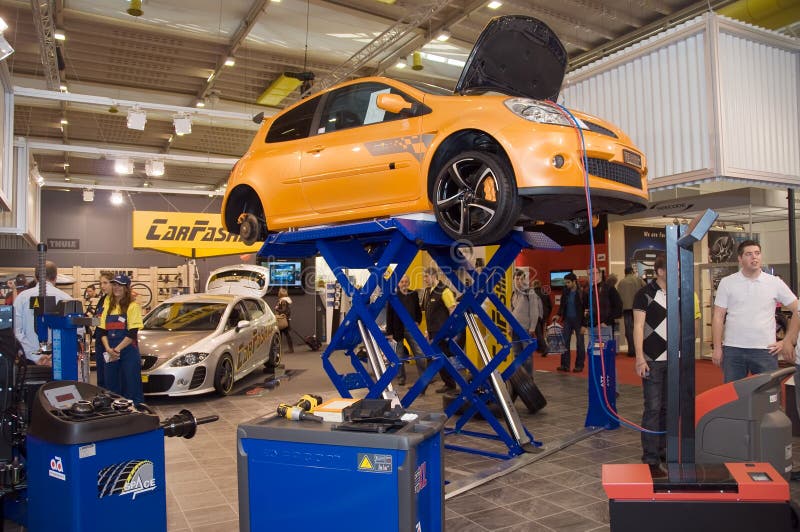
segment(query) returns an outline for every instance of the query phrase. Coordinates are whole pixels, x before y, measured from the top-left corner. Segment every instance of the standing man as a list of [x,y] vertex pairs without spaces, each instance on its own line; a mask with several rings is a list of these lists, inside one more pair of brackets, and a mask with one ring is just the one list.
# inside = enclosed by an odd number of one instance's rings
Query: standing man
[[[593,269],[593,280],[594,284],[589,288],[593,297],[597,297],[597,303],[593,308],[589,309],[588,304],[591,300],[587,297],[587,306],[585,313],[588,326],[592,317],[591,324],[598,329],[594,333],[605,341],[612,339],[613,329],[613,325],[615,321],[622,313],[622,303],[619,294],[615,288],[602,280],[599,270],[596,268]],[[599,317],[597,311],[597,307],[599,307]]]
[[[524,270],[515,270],[513,288],[511,299],[511,308],[512,314],[532,338],[536,338],[536,329],[542,314],[542,305],[541,300],[536,293],[528,289],[526,281],[526,276]],[[516,333],[512,331],[512,351],[515,356],[521,352],[523,347],[519,338]],[[532,374],[532,361],[529,359],[523,362],[523,366],[528,372]]]
[[741,271],[723,278],[719,283],[714,304],[712,323],[713,352],[712,357],[714,364],[722,367],[725,383],[745,378],[749,373],[756,374],[772,371],[778,368],[777,355],[784,350],[783,341],[776,341],[775,307],[778,303],[789,308],[792,314],[788,328],[786,341],[791,343],[794,337],[796,314],[798,307],[797,298],[782,280],[761,270],[762,260],[760,243],[747,239],[738,246],[738,259]]
[[569,373],[571,356],[570,348],[571,338],[574,331],[576,338],[576,358],[574,372],[581,372],[584,366],[586,353],[583,335],[581,331],[583,324],[585,305],[582,293],[579,288],[576,275],[569,272],[564,278],[565,286],[561,298],[559,310],[559,315],[562,321],[565,349],[561,357],[561,364],[556,370]]
[[541,354],[541,356],[546,356],[548,351],[546,328],[548,319],[552,311],[552,304],[549,295],[543,292],[540,281],[537,278],[533,283],[533,291],[541,299],[542,311],[536,327],[536,336],[538,343],[538,350]]
[[[406,372],[404,359],[408,359],[408,351],[405,346],[404,340],[408,342],[409,347],[413,353],[418,372],[420,377],[427,367],[427,361],[419,346],[398,315],[391,304],[387,304],[386,313],[386,331],[388,339],[394,339],[397,343],[396,352],[401,361],[401,365],[398,372],[398,385],[405,385],[406,379]],[[398,283],[397,297],[404,308],[415,322],[419,324],[422,318],[422,313],[419,298],[417,292],[409,289],[410,281],[408,275],[403,275]]]
[[[423,298],[423,309],[425,313],[428,340],[432,341],[440,330],[449,316],[455,308],[456,302],[454,294],[438,277],[438,270],[434,267],[426,267],[423,274],[423,280],[426,286]],[[452,375],[444,367],[438,372],[444,383],[442,387],[435,389],[436,393],[458,392],[458,387]],[[442,339],[438,345],[445,357],[451,355],[447,339]]]
[[622,302],[622,311],[624,323],[624,327],[627,349],[627,354],[630,358],[636,356],[633,334],[633,324],[634,322],[633,309],[634,298],[637,293],[645,284],[634,272],[633,267],[627,266],[625,269],[625,276],[619,283],[617,289]]
[[[35,327],[35,321],[34,310],[30,308],[30,299],[39,295],[39,272],[35,271],[37,283],[34,287],[21,291],[14,302],[14,325],[15,335],[22,347],[29,364],[44,365],[48,366],[52,365],[52,355],[43,355],[39,353],[40,343]],[[74,298],[54,286],[58,275],[56,263],[48,260],[45,265],[45,273],[46,277],[45,292],[46,296],[54,296],[56,301],[69,300]],[[78,334],[83,334],[80,330]]]

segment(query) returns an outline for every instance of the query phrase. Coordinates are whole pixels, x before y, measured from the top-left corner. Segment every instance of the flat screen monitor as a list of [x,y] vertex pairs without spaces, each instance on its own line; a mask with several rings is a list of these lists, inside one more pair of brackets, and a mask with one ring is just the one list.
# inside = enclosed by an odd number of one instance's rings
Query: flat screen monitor
[[302,262],[272,262],[267,265],[269,269],[269,286],[282,287],[302,287]]
[[562,288],[565,286],[564,279],[566,275],[572,273],[572,270],[559,270],[555,271],[550,271],[550,288]]

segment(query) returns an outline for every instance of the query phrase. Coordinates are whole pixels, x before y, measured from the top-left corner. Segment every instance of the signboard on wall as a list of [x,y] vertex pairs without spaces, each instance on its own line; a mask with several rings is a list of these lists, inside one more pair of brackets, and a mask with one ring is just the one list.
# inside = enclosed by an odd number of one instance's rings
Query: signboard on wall
[[626,266],[631,266],[639,277],[654,276],[653,268],[656,255],[665,252],[666,246],[666,232],[665,227],[654,227],[624,226],[625,260]]
[[261,242],[249,246],[243,243],[240,237],[229,232],[222,227],[220,214],[216,213],[185,213],[154,211],[133,211],[133,248],[147,248],[189,257],[208,257],[255,252],[259,251]]

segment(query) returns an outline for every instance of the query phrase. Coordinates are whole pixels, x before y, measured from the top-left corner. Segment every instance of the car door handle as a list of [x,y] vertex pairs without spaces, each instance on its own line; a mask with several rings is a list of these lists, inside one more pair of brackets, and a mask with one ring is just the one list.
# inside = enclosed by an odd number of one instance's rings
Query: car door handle
[[319,145],[307,150],[307,153],[313,154],[317,154],[324,150],[326,146]]

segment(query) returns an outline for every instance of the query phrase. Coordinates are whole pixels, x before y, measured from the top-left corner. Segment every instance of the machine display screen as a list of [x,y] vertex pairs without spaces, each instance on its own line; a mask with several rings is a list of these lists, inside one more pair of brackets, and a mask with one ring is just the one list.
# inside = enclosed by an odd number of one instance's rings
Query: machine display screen
[[771,477],[765,472],[749,472],[748,474],[753,482],[768,482],[772,481]]
[[83,399],[74,384],[58,387],[44,390],[44,394],[52,406],[57,409],[64,409],[68,408],[78,401]]

